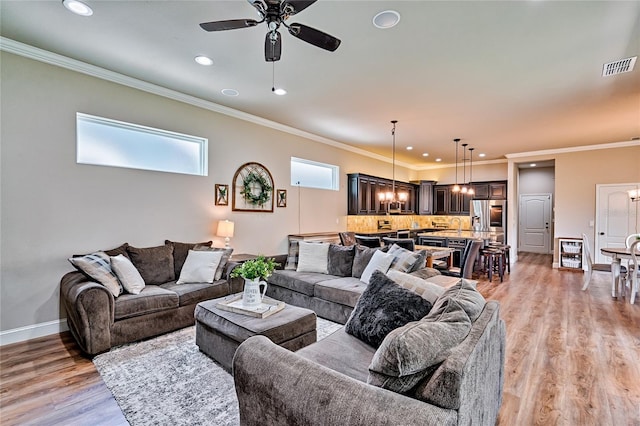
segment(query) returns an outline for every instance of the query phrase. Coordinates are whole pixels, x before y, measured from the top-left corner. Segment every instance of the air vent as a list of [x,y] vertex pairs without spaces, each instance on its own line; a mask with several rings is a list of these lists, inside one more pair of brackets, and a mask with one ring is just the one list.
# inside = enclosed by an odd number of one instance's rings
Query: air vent
[[634,66],[637,59],[637,55],[633,57],[624,59],[604,64],[603,68],[602,77],[610,76],[633,71]]

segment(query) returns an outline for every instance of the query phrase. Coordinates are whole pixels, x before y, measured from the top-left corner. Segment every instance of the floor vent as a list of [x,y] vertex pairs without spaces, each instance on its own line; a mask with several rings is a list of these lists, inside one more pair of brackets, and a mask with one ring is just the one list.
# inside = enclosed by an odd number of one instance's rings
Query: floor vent
[[633,71],[637,56],[632,57],[604,64],[603,68],[602,77],[610,76]]

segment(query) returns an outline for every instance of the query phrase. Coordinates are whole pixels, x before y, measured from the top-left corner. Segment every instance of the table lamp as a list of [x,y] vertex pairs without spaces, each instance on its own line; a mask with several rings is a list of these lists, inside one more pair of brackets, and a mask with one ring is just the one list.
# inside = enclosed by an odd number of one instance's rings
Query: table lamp
[[234,222],[227,220],[222,220],[218,222],[216,235],[220,237],[225,237],[225,247],[229,247],[230,238],[234,236]]

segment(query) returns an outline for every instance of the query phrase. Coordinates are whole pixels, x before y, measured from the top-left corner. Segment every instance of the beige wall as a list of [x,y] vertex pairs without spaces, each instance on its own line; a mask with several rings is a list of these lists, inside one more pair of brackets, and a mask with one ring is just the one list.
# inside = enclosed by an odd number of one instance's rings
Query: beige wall
[[[236,234],[231,243],[237,253],[286,253],[286,237],[289,233],[346,230],[346,173],[359,171],[385,177],[391,177],[391,164],[228,116],[78,73],[2,52],[1,61],[2,98],[1,103],[1,254],[0,327],[2,331],[58,320],[64,316],[59,301],[59,281],[63,274],[73,269],[66,259],[73,254],[115,247],[124,242],[140,247],[160,245],[167,239],[192,242],[213,239],[216,246],[224,242],[214,234],[218,219],[229,219],[235,222]],[[209,175],[205,177],[75,164],[75,117],[76,111],[208,138],[209,142]],[[214,184],[230,184],[237,168],[249,161],[259,161],[271,171],[276,188],[288,190],[288,206],[269,213],[232,212],[231,207],[214,206]],[[337,164],[341,169],[339,192],[290,187],[290,156]],[[409,181],[409,170],[396,166],[396,179]]]
[[[507,180],[508,162],[506,160],[497,162],[474,162],[472,174],[473,180],[475,182],[503,180]],[[427,170],[423,170],[418,173],[419,179],[426,180],[435,180],[439,184],[454,184],[456,180],[455,166],[444,166]],[[458,166],[458,182],[463,183],[463,170],[460,164]],[[466,176],[466,180],[469,181],[469,168],[467,163]]]

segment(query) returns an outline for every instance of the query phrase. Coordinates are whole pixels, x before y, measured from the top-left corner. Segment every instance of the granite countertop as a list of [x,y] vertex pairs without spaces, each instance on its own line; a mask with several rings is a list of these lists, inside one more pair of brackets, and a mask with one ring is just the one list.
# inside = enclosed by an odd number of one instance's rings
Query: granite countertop
[[436,228],[395,228],[391,229],[374,229],[366,230],[362,229],[358,230],[349,230],[361,235],[368,235],[387,234],[394,233],[398,231],[421,232],[431,231]]
[[430,237],[453,238],[478,239],[486,240],[489,239],[493,239],[504,234],[500,233],[494,232],[484,232],[469,230],[463,230],[459,231],[455,230],[447,230],[445,231],[440,231],[422,234],[420,236]]

